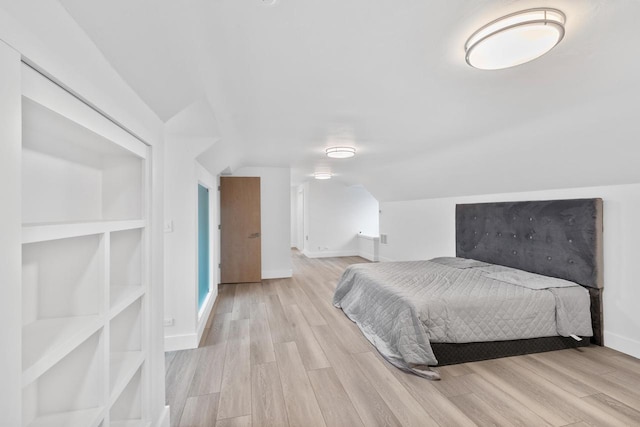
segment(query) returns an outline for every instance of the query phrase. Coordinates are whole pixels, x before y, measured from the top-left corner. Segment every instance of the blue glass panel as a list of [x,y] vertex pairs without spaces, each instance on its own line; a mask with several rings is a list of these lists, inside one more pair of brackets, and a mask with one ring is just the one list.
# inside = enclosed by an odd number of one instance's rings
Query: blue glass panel
[[198,184],[198,307],[201,308],[209,292],[210,267],[209,242],[209,194],[208,189]]

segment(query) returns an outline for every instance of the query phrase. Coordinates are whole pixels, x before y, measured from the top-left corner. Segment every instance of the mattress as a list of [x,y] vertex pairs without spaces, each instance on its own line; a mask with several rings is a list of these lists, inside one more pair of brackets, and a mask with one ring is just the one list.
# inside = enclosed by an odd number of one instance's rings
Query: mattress
[[464,343],[512,340],[554,336],[592,336],[589,291],[575,283],[533,274],[514,269],[461,258],[437,258],[427,261],[376,263],[351,265],[344,272],[337,285],[333,301],[360,329],[385,358],[398,367],[432,379],[436,375],[426,367],[439,364],[429,343]]

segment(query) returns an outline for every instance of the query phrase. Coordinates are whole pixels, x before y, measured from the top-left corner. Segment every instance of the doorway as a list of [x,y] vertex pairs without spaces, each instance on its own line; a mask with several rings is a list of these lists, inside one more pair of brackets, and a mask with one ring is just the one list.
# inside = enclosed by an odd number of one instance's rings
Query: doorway
[[297,204],[296,210],[297,226],[297,243],[296,247],[300,252],[304,252],[304,243],[305,239],[304,230],[304,190],[300,190],[298,193],[298,196],[296,200]]

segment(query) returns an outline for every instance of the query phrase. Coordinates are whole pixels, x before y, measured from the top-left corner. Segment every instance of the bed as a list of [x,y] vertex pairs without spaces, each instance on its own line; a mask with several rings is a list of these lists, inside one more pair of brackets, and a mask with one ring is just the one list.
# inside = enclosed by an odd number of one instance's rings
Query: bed
[[428,367],[581,346],[602,343],[602,326],[601,293],[603,286],[602,247],[602,199],[575,199],[569,200],[471,204],[456,205],[456,257],[446,257],[423,261],[359,264],[348,267],[337,284],[333,304],[341,308],[388,361],[400,368],[430,379],[439,379],[439,374]]

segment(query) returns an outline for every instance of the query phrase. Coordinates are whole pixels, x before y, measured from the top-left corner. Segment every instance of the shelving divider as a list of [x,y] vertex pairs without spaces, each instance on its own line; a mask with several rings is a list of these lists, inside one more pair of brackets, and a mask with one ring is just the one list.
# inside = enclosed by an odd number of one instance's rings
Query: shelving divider
[[[110,297],[112,301],[110,305],[109,318],[112,319],[118,315],[130,305],[142,296],[145,292],[144,286],[111,286],[111,293]],[[114,301],[114,293],[116,297]]]
[[111,360],[111,342],[110,338],[111,332],[111,325],[109,321],[111,292],[110,288],[111,274],[111,236],[109,232],[105,232],[103,239],[104,246],[103,259],[103,269],[101,276],[103,282],[101,308],[107,318],[105,322],[103,333],[103,337],[105,344],[102,349],[103,365],[101,380],[102,403],[104,402],[105,409],[103,417],[103,423],[101,427],[110,426],[109,411],[110,385],[110,381],[112,365]]

